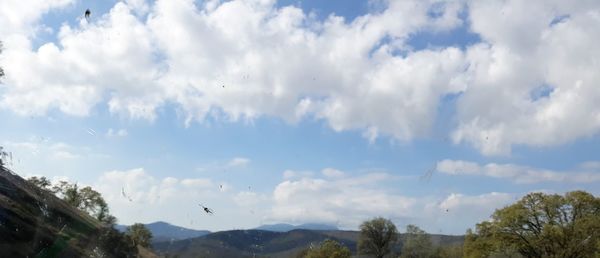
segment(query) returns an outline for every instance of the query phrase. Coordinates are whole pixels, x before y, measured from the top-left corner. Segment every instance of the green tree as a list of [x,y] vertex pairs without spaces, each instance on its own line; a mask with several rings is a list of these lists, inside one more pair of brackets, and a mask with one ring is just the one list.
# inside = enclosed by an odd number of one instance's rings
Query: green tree
[[144,224],[139,223],[135,223],[127,228],[126,233],[132,240],[135,245],[139,245],[143,247],[150,247],[152,237],[152,233],[146,228]]
[[322,242],[316,247],[307,249],[299,254],[298,257],[307,258],[347,258],[351,257],[351,253],[349,249],[345,246],[338,242],[330,239],[327,239]]
[[80,189],[76,182],[74,184],[64,181],[60,181],[52,187],[52,191],[69,204],[89,214],[100,221],[111,226],[116,223],[116,218],[109,214],[109,209],[107,204],[99,192],[95,191],[89,186]]
[[521,257],[590,257],[599,256],[600,250],[598,243],[600,239],[600,199],[586,192],[580,191],[568,192],[563,196],[555,194],[530,193],[514,204],[495,211],[491,220],[477,224],[475,232],[468,230],[465,240],[464,252],[466,257]]
[[47,190],[52,190],[51,188],[52,184],[50,180],[43,176],[41,177],[32,176],[27,179],[27,181],[42,189]]
[[98,240],[96,243],[97,247],[94,251],[93,257],[136,257],[137,251],[136,245],[133,242],[129,236],[111,227],[107,227],[102,229],[99,235]]
[[363,222],[360,227],[360,233],[358,243],[358,249],[361,254],[371,254],[378,258],[381,258],[390,253],[393,246],[397,242],[398,232],[396,227],[390,220],[379,217],[371,220]]
[[418,258],[433,257],[435,253],[430,237],[425,231],[421,230],[418,226],[412,225],[408,225],[406,228],[406,232],[402,238],[403,242],[401,254],[401,258]]
[[434,257],[447,258],[462,258],[463,256],[463,245],[461,244],[451,244],[453,245],[440,246],[436,249]]

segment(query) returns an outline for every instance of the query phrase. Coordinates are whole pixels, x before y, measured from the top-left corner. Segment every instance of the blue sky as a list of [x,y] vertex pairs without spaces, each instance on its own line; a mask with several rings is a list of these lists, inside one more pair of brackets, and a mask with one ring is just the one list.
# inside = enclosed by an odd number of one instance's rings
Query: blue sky
[[[116,1],[88,2],[72,0],[25,9],[7,4],[0,9],[23,12],[22,19],[0,19],[0,38],[6,46],[0,62],[7,72],[0,89],[0,135],[0,144],[14,153],[11,168],[23,176],[39,175],[91,185],[100,190],[122,224],[163,220],[185,227],[214,230],[255,227],[265,223],[290,223],[321,222],[355,230],[359,222],[375,216],[386,216],[402,227],[412,222],[431,232],[460,234],[501,207],[531,191],[562,192],[583,189],[599,195],[600,177],[600,110],[594,103],[600,95],[594,87],[600,82],[596,64],[588,60],[600,57],[598,51],[580,55],[578,51],[600,35],[585,25],[595,20],[584,9],[599,10],[597,6],[569,6],[536,3],[535,22],[518,10],[529,7],[522,3],[423,2],[351,1],[199,1],[192,5],[185,1]],[[203,216],[197,202],[215,209],[216,216]],[[507,10],[511,16],[505,24],[492,19],[505,13],[493,10]],[[80,19],[86,7],[93,11],[89,22]],[[122,189],[132,197],[133,203],[121,196]]]

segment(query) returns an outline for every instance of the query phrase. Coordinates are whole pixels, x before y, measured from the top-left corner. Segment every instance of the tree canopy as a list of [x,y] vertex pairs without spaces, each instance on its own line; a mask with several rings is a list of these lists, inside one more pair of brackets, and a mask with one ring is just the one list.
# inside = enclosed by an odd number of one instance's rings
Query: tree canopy
[[114,216],[110,215],[108,205],[100,193],[94,190],[89,186],[80,188],[77,183],[70,183],[66,181],[60,181],[56,184],[52,184],[51,181],[44,177],[34,177],[36,176],[26,179],[31,183],[42,189],[50,191],[69,204],[89,214],[100,221],[108,225],[112,225],[116,223],[116,219]]
[[360,226],[360,233],[358,243],[358,249],[360,253],[373,255],[376,257],[380,258],[390,253],[393,246],[396,242],[398,237],[398,232],[396,227],[390,220],[379,217],[371,220],[363,222]]
[[41,177],[34,176],[30,177],[26,180],[38,187],[45,190],[49,190],[52,191],[51,186],[52,188],[52,184],[51,181],[47,179],[48,178],[42,176],[42,177]]
[[432,257],[434,254],[434,249],[429,235],[424,231],[417,226],[413,225],[407,225],[406,232],[403,236],[403,242],[401,254],[401,258],[413,258]]
[[135,245],[139,245],[143,247],[150,247],[152,237],[152,233],[146,228],[144,224],[139,223],[135,223],[127,228],[126,230],[126,234],[130,237]]
[[122,257],[126,258],[133,257],[137,257],[137,251],[136,246],[129,236],[111,227],[107,227],[102,229],[99,235],[98,240],[96,243],[97,247],[94,251],[95,253],[94,257]]
[[477,224],[475,232],[468,230],[465,241],[464,251],[466,257],[522,257],[592,257],[600,255],[600,199],[586,192],[581,191],[567,192],[564,196],[556,194],[530,193],[514,204],[495,211],[490,221],[485,221]]

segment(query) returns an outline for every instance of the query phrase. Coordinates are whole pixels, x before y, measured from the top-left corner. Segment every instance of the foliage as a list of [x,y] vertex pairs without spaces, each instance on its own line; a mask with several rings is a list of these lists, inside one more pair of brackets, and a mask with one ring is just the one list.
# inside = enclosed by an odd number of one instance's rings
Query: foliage
[[135,223],[127,228],[126,233],[132,240],[135,245],[139,245],[143,247],[150,247],[152,237],[152,233],[146,228],[144,224],[139,223]]
[[55,194],[64,201],[70,205],[89,214],[103,223],[108,226],[100,229],[96,243],[96,248],[88,255],[91,257],[136,257],[137,253],[137,244],[148,248],[151,234],[142,224],[133,225],[127,232],[131,234],[123,234],[112,227],[116,224],[116,218],[109,214],[108,206],[100,193],[94,190],[90,186],[80,188],[77,183],[71,183],[63,181],[53,184],[45,177],[31,177],[26,180],[37,187],[50,191]]
[[468,230],[465,240],[464,252],[466,257],[585,257],[599,256],[600,248],[598,244],[600,240],[600,199],[584,191],[576,191],[567,193],[563,196],[555,194],[532,193],[527,195],[516,203],[502,209],[497,210],[492,216],[492,220],[477,224],[475,232]]
[[80,188],[77,183],[71,183],[64,181],[60,181],[52,186],[51,181],[44,177],[31,177],[26,180],[42,189],[48,190],[55,194],[66,202],[72,206],[84,211],[105,224],[112,226],[116,223],[116,218],[109,214],[109,209],[106,202],[99,192],[95,191],[90,186]]
[[349,249],[340,243],[334,240],[326,239],[317,247],[308,249],[300,254],[298,257],[309,258],[347,258],[351,257],[351,253]]
[[435,251],[429,235],[418,227],[414,225],[408,225],[406,228],[406,234],[403,235],[403,244],[401,253],[401,257],[406,258],[416,258],[433,257]]
[[63,181],[61,181],[53,187],[53,191],[61,196],[66,202],[79,209],[86,212],[100,221],[109,224],[110,220],[106,220],[109,218],[109,211],[108,206],[101,194],[90,187],[79,188],[77,183],[73,184]]
[[391,247],[397,242],[398,232],[395,225],[390,220],[379,217],[371,220],[363,222],[360,227],[361,230],[358,242],[358,249],[360,253],[374,255],[379,258],[383,257],[391,252]]
[[136,257],[137,251],[136,246],[128,235],[124,234],[113,228],[108,227],[102,229],[97,242],[97,247],[95,251],[95,257]]
[[436,249],[434,257],[445,258],[462,258],[463,256],[463,245],[461,244],[452,244],[454,245],[440,246]]
[[33,177],[28,178],[27,181],[42,189],[48,190],[52,190],[51,188],[52,184],[50,180],[43,176],[41,177],[31,176]]

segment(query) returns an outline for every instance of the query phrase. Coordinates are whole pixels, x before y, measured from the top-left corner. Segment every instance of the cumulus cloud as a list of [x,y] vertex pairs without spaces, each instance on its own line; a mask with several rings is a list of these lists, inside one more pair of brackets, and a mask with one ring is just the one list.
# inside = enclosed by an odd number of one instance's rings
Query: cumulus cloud
[[[209,178],[195,178],[161,177],[150,174],[145,168],[135,168],[133,169],[108,171],[104,173],[93,183],[93,187],[99,191],[105,198],[113,214],[119,219],[121,224],[131,224],[137,222],[143,222],[147,223],[162,220],[192,228],[200,228],[214,230],[223,225],[232,225],[225,222],[228,220],[233,221],[231,207],[237,207],[231,195],[219,191],[219,186]],[[217,218],[208,217],[201,219],[203,213],[198,203],[211,207],[220,216]],[[248,221],[238,218],[239,225],[247,225]]]
[[[2,4],[0,10],[11,10],[0,18],[0,35],[4,38],[6,50],[0,62],[7,72],[0,98],[0,106],[21,114],[45,114],[54,109],[75,116],[87,116],[93,107],[106,102],[110,112],[133,118],[155,120],[157,109],[166,105],[177,108],[187,124],[195,121],[202,122],[209,117],[226,121],[251,120],[261,116],[278,117],[292,123],[305,119],[320,119],[336,131],[359,130],[372,142],[382,135],[405,141],[428,135],[437,118],[437,109],[449,94],[456,95],[456,125],[449,133],[455,143],[467,143],[487,155],[509,154],[513,145],[552,146],[595,135],[600,131],[600,93],[595,87],[600,81],[598,58],[600,51],[594,44],[600,39],[599,17],[600,3],[595,1],[567,3],[560,1],[382,1],[382,8],[349,21],[333,14],[321,21],[295,6],[277,7],[275,1],[238,0],[232,1],[210,1],[198,5],[188,0],[161,0],[150,3],[142,0],[130,0],[116,3],[109,12],[90,23],[83,21],[77,25],[64,25],[56,32],[57,41],[32,50],[31,43],[41,25],[39,19],[42,13],[68,6],[72,1],[53,0],[26,5],[11,1]],[[457,47],[440,46],[414,50],[408,41],[420,32],[449,33],[459,26],[468,26],[482,41],[473,45]]]
[[482,153],[490,155],[510,153],[511,146],[518,144],[537,146],[548,146],[562,144],[578,138],[592,136],[600,131],[600,108],[596,104],[600,97],[597,86],[600,81],[600,76],[596,71],[600,68],[600,64],[594,61],[600,57],[600,49],[593,47],[599,39],[600,27],[591,25],[600,22],[600,3],[591,1],[572,4],[559,1],[471,1],[468,6],[472,30],[480,35],[485,42],[468,48],[466,58],[469,64],[467,86],[458,103],[458,126],[453,133],[454,142],[467,142],[479,149]]
[[273,222],[298,223],[315,222],[334,224],[342,228],[356,229],[362,221],[378,216],[382,216],[391,219],[400,228],[408,224],[416,224],[433,233],[442,233],[463,234],[467,227],[472,227],[478,222],[488,219],[495,209],[501,208],[515,200],[521,194],[491,192],[471,195],[454,192],[438,195],[412,196],[400,193],[394,188],[382,187],[382,183],[389,180],[393,177],[384,173],[370,173],[362,175],[346,175],[342,177],[326,177],[322,178],[310,176],[287,179],[277,185],[273,191],[270,210],[266,215],[266,221]]
[[0,35],[4,36],[3,41],[8,37],[30,37],[43,30],[44,26],[37,23],[42,16],[42,15],[52,10],[61,9],[73,4],[75,0],[47,0],[19,1],[9,0],[0,2]]
[[428,16],[429,6],[419,1],[403,3],[390,1],[384,12],[362,16],[351,22],[335,15],[323,21],[315,20],[300,9],[291,6],[278,8],[273,1],[227,1],[197,6],[190,1],[156,1],[150,9],[147,20],[142,20],[133,12],[148,9],[143,1],[118,2],[108,14],[89,24],[85,23],[75,26],[64,25],[60,30],[57,43],[48,43],[37,49],[31,49],[24,39],[20,41],[6,40],[6,86],[1,105],[21,114],[44,114],[52,108],[76,116],[87,116],[91,107],[106,101],[110,111],[136,118],[155,119],[155,109],[169,102],[176,103],[186,116],[186,122],[203,121],[208,115],[231,120],[251,119],[261,116],[276,116],[292,122],[308,117],[324,119],[336,130],[370,128],[370,139],[384,133],[406,141],[425,132],[434,121],[438,97],[460,86],[454,75],[464,68],[463,55],[457,47],[422,51],[396,57],[393,52],[405,48],[403,40],[422,27],[448,29],[457,25],[457,7],[450,4],[436,11],[442,14],[436,18]]
[[267,219],[273,221],[283,221],[295,223],[316,222],[323,222],[348,227],[356,227],[362,220],[379,215],[400,218],[412,214],[412,210],[416,204],[416,199],[399,195],[392,194],[373,186],[390,176],[383,174],[369,174],[363,176],[341,179],[326,179],[305,177],[294,180],[286,180],[277,185],[273,192],[273,204]]
[[586,183],[593,183],[600,182],[600,169],[596,168],[597,162],[587,162],[582,164],[580,169],[573,171],[564,171],[564,172],[545,169],[534,168],[512,164],[500,164],[492,163],[481,165],[473,162],[458,160],[444,160],[437,163],[436,169],[440,172],[451,175],[460,175],[483,176],[509,179],[517,183],[523,184],[527,184],[545,182],[559,182]]
[[157,89],[155,80],[159,71],[158,67],[153,61],[154,50],[150,30],[132,14],[128,6],[120,2],[115,5],[107,15],[101,17],[96,23],[88,24],[84,22],[78,27],[63,25],[57,35],[59,44],[47,43],[35,50],[30,49],[27,39],[14,40],[10,37],[5,40],[4,67],[7,74],[5,82],[6,90],[1,99],[0,104],[21,114],[44,114],[50,109],[57,109],[70,115],[81,116],[88,115],[91,108],[102,101],[105,94],[111,96],[107,101],[110,110],[114,112],[125,111],[132,117],[151,119],[155,117],[153,111],[156,103],[162,101],[158,94],[162,94],[159,87]]

